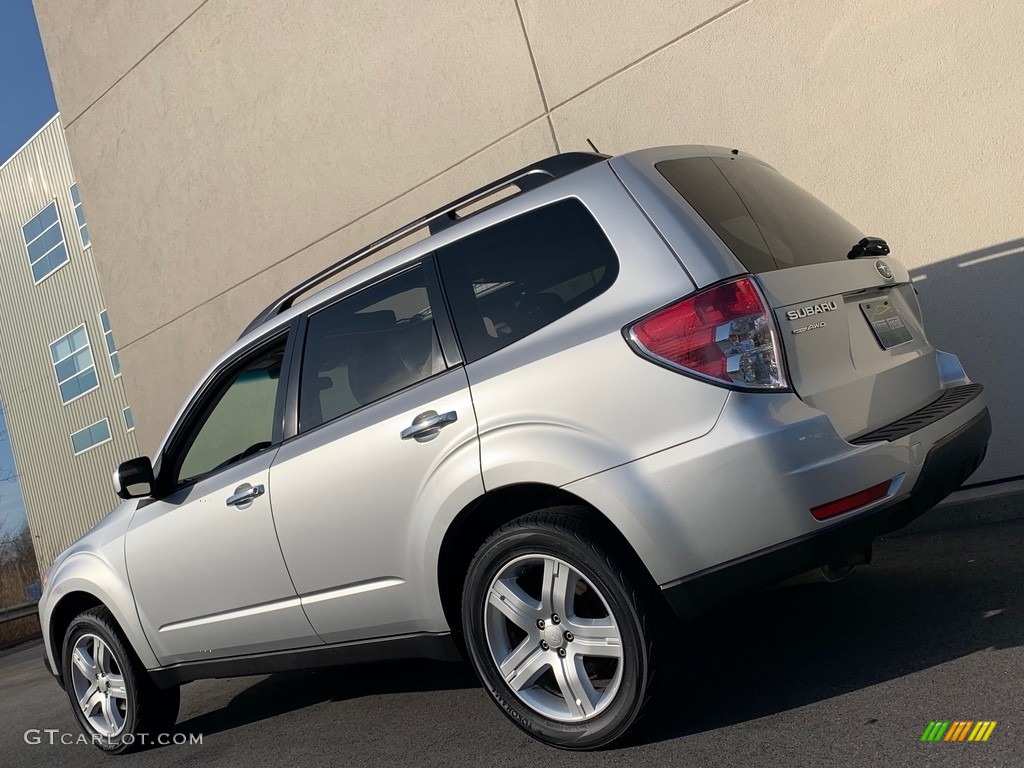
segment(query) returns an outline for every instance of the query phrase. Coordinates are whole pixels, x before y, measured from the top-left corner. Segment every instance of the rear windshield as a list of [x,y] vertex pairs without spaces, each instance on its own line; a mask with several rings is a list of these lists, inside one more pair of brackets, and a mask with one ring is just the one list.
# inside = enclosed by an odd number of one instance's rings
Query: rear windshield
[[757,161],[740,157],[699,157],[664,161],[656,164],[656,168],[721,238],[748,271],[752,273],[846,259],[851,249],[864,236],[855,227],[819,200],[769,167]]

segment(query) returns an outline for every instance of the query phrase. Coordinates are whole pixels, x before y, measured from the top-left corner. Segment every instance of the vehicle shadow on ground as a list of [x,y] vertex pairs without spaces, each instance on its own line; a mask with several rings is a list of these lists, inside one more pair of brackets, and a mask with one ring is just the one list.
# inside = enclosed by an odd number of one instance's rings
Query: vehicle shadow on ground
[[[1024,599],[1017,575],[1024,571],[1024,548],[1004,543],[1024,540],[1024,519],[960,529],[952,535],[927,533],[884,541],[876,545],[875,562],[838,584],[823,583],[767,590],[733,602],[686,626],[687,641],[679,653],[685,676],[677,709],[667,714],[632,743],[651,743],[708,731],[786,711],[899,678],[986,649],[1024,645]],[[260,679],[236,695],[226,706],[178,723],[177,732],[211,735],[326,702],[402,693],[477,689],[478,683],[468,664],[414,661],[276,674]]]
[[814,584],[768,590],[730,604],[689,625],[684,669],[686,694],[678,711],[667,717],[643,740],[660,741],[712,730],[814,703],[918,672],[979,651],[1024,646],[1024,599],[1017,574],[1024,568],[1024,548],[1007,544],[1024,538],[1024,520],[980,525],[949,536],[926,534],[876,543],[875,564],[857,570],[844,582]]
[[329,701],[341,701],[379,695],[464,689],[478,687],[479,683],[472,670],[467,664],[419,660],[411,660],[358,666],[336,667],[273,674],[259,680],[235,696],[227,706],[178,723],[175,730],[180,733],[210,735]]

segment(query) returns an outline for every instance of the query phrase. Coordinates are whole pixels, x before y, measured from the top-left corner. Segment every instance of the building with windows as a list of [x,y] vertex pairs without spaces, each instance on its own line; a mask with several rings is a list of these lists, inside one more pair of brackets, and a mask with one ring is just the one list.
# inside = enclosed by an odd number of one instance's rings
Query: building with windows
[[109,478],[114,466],[137,453],[132,414],[125,395],[114,333],[97,276],[85,211],[71,165],[60,115],[56,116],[0,167],[0,321],[4,330],[4,343],[0,347],[0,390],[28,520],[40,568],[45,568],[62,549],[104,516],[117,502]]

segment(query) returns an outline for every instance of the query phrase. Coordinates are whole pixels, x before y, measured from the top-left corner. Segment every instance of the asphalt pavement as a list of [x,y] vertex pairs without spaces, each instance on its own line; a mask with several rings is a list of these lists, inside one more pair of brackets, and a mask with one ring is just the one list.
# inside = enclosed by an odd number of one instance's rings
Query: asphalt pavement
[[[794,586],[765,591],[728,605],[688,626],[688,643],[679,653],[688,680],[655,729],[622,748],[584,754],[559,752],[532,741],[507,722],[479,688],[468,665],[409,662],[193,683],[183,688],[176,740],[203,742],[161,746],[131,756],[108,758],[88,744],[72,743],[78,732],[65,696],[44,671],[38,642],[0,656],[0,766],[246,766],[583,766],[1024,766],[1024,519],[921,528],[916,534],[878,542],[873,562],[841,583]],[[924,729],[933,720],[997,721],[991,736],[985,743],[920,742]]]

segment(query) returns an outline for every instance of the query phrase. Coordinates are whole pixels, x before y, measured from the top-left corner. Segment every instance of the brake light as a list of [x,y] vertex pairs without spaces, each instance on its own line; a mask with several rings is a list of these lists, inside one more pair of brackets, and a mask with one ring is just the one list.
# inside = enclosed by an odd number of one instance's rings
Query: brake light
[[773,319],[752,279],[745,277],[708,288],[640,321],[629,328],[629,337],[642,354],[676,368],[729,384],[752,389],[779,389],[787,386]]

